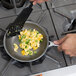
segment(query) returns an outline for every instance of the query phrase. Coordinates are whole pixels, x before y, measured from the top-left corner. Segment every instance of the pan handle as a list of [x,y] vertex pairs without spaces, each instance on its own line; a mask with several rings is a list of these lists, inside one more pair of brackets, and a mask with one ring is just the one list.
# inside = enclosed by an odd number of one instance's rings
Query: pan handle
[[54,46],[60,46],[55,44],[51,41],[49,41],[49,45],[48,48]]

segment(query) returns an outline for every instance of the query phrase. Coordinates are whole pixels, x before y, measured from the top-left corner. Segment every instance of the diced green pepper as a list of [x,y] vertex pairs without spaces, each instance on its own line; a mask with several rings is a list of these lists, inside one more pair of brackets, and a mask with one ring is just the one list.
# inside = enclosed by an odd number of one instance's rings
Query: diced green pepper
[[37,33],[38,34],[39,34],[38,30]]
[[22,49],[24,48],[19,47]]
[[19,42],[21,42],[21,39],[19,39]]
[[40,40],[41,43],[43,40]]
[[27,35],[22,35],[21,39],[25,38],[26,36]]
[[27,46],[24,47],[27,48]]
[[34,54],[37,54],[37,51],[34,51]]
[[28,40],[24,43],[28,44],[30,41],[30,39],[26,39]]
[[33,55],[33,53],[30,49],[29,51],[28,49],[29,55]]
[[29,31],[32,31],[30,28]]
[[38,40],[35,40],[35,42],[38,42]]

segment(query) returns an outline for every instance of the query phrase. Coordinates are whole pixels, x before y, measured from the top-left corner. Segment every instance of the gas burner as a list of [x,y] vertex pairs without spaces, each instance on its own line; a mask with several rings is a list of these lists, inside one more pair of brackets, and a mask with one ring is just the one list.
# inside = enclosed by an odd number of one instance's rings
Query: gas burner
[[71,26],[72,23],[69,23],[67,19],[65,19],[65,20],[62,26],[63,26],[63,29],[65,32],[68,31],[68,30]]
[[5,31],[0,28],[0,47],[3,47],[3,40],[5,32]]
[[[26,66],[30,66],[30,63],[30,62],[21,62],[14,60],[12,62],[13,66],[14,65],[18,67],[18,68],[22,68]],[[39,59],[35,61],[31,62],[32,64],[33,65],[37,65],[42,63],[45,58],[45,56],[44,56]]]
[[[30,66],[30,62],[21,62],[14,60],[12,62],[13,66],[14,65],[18,67],[18,68],[22,68],[26,66]],[[8,61],[10,61],[12,58],[8,55],[3,47],[1,49],[0,47],[1,51],[1,54],[2,58]],[[42,63],[45,58],[45,56],[41,57],[41,58],[37,60],[32,62],[32,65],[37,65]]]
[[3,40],[5,32],[4,30],[0,28],[0,44],[1,54],[2,58],[8,61],[11,59],[10,56],[8,56],[4,48],[3,44]]
[[76,28],[76,19],[74,19],[71,25],[68,30],[68,31],[73,30],[75,30]]
[[65,20],[63,24],[63,29],[65,32],[71,30],[75,28],[73,27],[75,27],[73,23],[75,23],[76,22],[75,15],[74,16],[75,12],[72,12],[69,16],[69,14],[70,13],[66,12],[60,8],[53,8],[53,11],[59,15],[65,18]]
[[[26,63],[28,62],[20,62],[13,59],[7,54],[3,46],[2,45],[0,49],[1,49],[1,54],[2,58],[8,61],[10,61],[12,59],[13,60],[12,63],[14,65],[18,67],[18,68],[22,68],[26,66],[30,66],[30,63],[30,62]],[[31,62],[32,64],[33,65],[37,65],[42,63],[45,58],[45,56],[44,56],[39,59],[35,61]],[[1,37],[0,41],[3,42],[3,38],[5,33],[1,28],[0,31],[1,29],[0,34],[0,39]],[[2,44],[3,44],[2,42],[1,46]],[[46,30],[47,30],[47,29],[46,28]],[[47,32],[48,34],[48,31]],[[50,38],[50,37],[49,36],[49,38]]]
[[32,62],[32,66],[33,65],[41,64],[45,58],[45,55],[43,56],[39,59],[35,61]]
[[[45,55],[43,56],[39,59],[35,61],[31,62],[20,62],[13,59],[7,54],[3,46],[1,48],[1,54],[2,58],[8,61],[12,60],[12,64],[19,68],[25,68],[23,67],[28,66],[29,68],[30,64],[32,65],[35,65],[42,64],[42,63],[46,57]],[[3,39],[2,36],[3,38],[5,33],[1,28],[1,33],[0,31],[1,34],[0,35],[2,39]],[[45,28],[46,31],[49,37],[49,41],[50,40],[55,36],[51,35],[53,36],[49,36],[48,30]],[[3,40],[1,40],[1,42],[3,42]],[[49,48],[47,51],[48,53]],[[3,44],[4,43],[2,43],[2,44]]]
[[12,58],[8,55],[7,54],[4,48],[2,48],[4,47],[0,48],[1,50],[1,54],[2,58],[8,61]]
[[74,19],[70,22],[72,23],[68,23],[66,19],[64,23],[63,25],[63,28],[66,33],[76,33],[75,29],[76,31],[76,19]]
[[[4,47],[1,47],[1,54],[2,58],[8,61],[10,61],[12,59],[12,64],[19,68],[24,68],[26,66],[30,66],[30,63],[30,62],[20,62],[13,59],[8,55],[5,50]],[[36,65],[41,64],[44,60],[46,56],[45,55],[43,56],[39,59],[35,61],[31,62],[32,66],[33,65]],[[5,32],[4,34],[3,30],[1,30],[1,35],[0,36],[3,37],[4,37]],[[53,36],[49,36],[49,41],[50,39],[51,41],[51,38],[55,37]],[[48,35],[49,35],[47,29],[45,28],[46,31]],[[1,40],[2,42],[3,42],[3,40]],[[47,51],[48,53],[48,50]],[[3,44],[3,43],[2,43],[2,44]]]
[[28,62],[24,63],[26,62],[19,62],[14,60],[13,59],[12,64],[19,68],[22,68],[26,66],[30,66]]

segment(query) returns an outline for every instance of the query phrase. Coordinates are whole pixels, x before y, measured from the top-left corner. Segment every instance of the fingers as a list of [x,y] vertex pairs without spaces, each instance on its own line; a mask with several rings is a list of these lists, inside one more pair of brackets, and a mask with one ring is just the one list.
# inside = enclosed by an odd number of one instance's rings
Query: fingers
[[36,5],[37,1],[38,0],[31,0],[29,1],[33,1],[33,5]]
[[60,46],[62,45],[58,46],[58,51],[62,51],[62,46]]
[[44,0],[47,1],[49,0]]
[[35,1],[34,0],[33,5],[36,5],[37,2]]
[[66,50],[64,51],[66,55],[71,55],[73,54],[69,51]]
[[54,40],[54,44],[60,45],[61,44],[67,39],[67,36],[64,37],[59,40],[55,41]]
[[58,47],[59,52],[60,51],[63,51],[65,54],[70,56],[71,57],[76,56],[75,54],[74,54],[69,50],[64,50],[60,47]]
[[59,51],[63,51],[67,50],[67,48],[64,42],[63,44],[59,45],[58,48]]
[[69,50],[66,50],[65,48],[65,50],[61,48],[63,47],[59,46],[58,49],[59,51],[63,51],[66,55],[69,55],[71,57],[75,57],[76,55],[76,54]]
[[[76,49],[74,50],[73,48],[73,50],[68,48],[66,44],[65,43],[64,41],[63,44],[59,45],[58,48],[59,51],[63,51],[65,54],[71,56],[69,57],[73,57],[76,56]],[[74,52],[73,53],[73,51],[74,51]]]
[[49,1],[47,0],[31,0],[29,1],[33,1],[33,5],[35,5],[37,3],[41,3],[45,1]]
[[70,55],[70,57],[75,57],[76,55]]
[[64,52],[65,54],[71,56],[69,57],[73,57],[76,56],[76,54],[72,53],[69,49],[69,51],[65,50]]
[[70,56],[71,57],[76,56],[76,33],[75,35],[71,34],[66,35],[64,38],[59,39],[61,40],[55,41],[53,42],[58,45],[59,45],[58,48],[59,51],[63,51],[65,54]]
[[[75,50],[71,50],[70,52],[72,53],[68,54],[71,56],[69,57],[75,57],[76,56],[76,49]],[[75,51],[74,53],[73,51],[74,51]]]

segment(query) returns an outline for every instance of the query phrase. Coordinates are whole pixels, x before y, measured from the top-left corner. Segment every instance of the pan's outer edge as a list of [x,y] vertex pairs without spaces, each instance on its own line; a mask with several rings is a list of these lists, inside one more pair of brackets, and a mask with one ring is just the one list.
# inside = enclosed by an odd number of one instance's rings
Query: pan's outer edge
[[37,58],[32,60],[27,61],[16,59],[15,57],[11,56],[11,55],[8,51],[5,44],[6,35],[8,31],[8,29],[6,32],[4,36],[3,44],[6,51],[9,56],[14,59],[20,62],[31,62],[35,61],[39,59],[46,53],[49,43],[49,39],[47,34],[43,27],[42,27],[38,24],[30,21],[26,21],[26,23],[30,23],[35,24],[39,27],[45,32],[47,39],[47,45],[46,49],[45,49],[43,54]]

